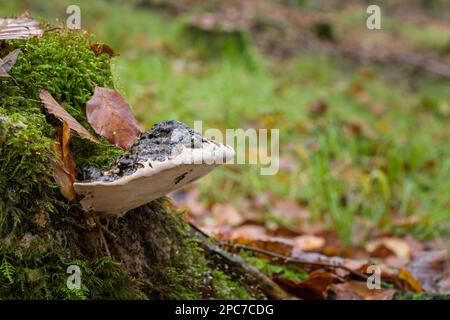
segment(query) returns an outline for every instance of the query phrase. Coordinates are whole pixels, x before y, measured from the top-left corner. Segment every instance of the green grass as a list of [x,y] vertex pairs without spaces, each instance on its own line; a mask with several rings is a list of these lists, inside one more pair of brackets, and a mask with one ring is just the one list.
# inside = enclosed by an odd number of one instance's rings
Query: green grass
[[[235,203],[238,208],[242,197],[256,197],[267,190],[278,196],[302,203],[311,214],[312,219],[320,219],[328,226],[337,230],[344,239],[350,241],[356,227],[366,231],[375,226],[390,231],[411,232],[418,237],[448,236],[450,209],[450,140],[448,107],[450,96],[450,88],[447,83],[431,79],[421,79],[412,90],[405,75],[371,66],[374,76],[367,78],[345,62],[319,54],[307,54],[279,63],[255,53],[255,65],[249,66],[247,60],[236,54],[214,59],[204,57],[201,51],[182,39],[180,19],[141,9],[137,10],[115,2],[79,1],[82,13],[82,25],[97,35],[98,40],[110,44],[120,55],[114,61],[114,76],[120,89],[132,106],[139,120],[146,128],[163,119],[177,119],[192,125],[194,120],[203,120],[203,128],[249,128],[254,126],[280,128],[281,156],[289,155],[294,161],[295,169],[288,171],[283,170],[274,176],[260,176],[258,167],[249,165],[229,165],[202,179],[198,184],[203,200]],[[24,1],[19,6],[15,1],[7,0],[1,15],[16,13],[27,6],[33,14],[51,19],[64,16],[65,8],[71,1],[50,1],[40,5],[33,1]],[[408,24],[419,43],[425,46],[440,46],[443,40],[434,28],[421,29]],[[399,229],[392,225],[392,214],[421,216],[421,224],[411,229]],[[328,111],[317,118],[309,115],[308,106],[319,99],[327,103]],[[362,134],[344,129],[350,122],[366,128]],[[375,115],[371,110],[376,105],[385,106],[382,115]],[[261,214],[266,217],[272,214],[270,206]],[[360,94],[352,93],[358,85]]]

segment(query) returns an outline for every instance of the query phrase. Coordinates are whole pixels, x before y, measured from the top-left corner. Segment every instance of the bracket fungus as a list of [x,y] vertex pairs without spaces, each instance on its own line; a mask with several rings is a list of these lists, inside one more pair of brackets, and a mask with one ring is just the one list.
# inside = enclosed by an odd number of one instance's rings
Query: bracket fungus
[[74,184],[75,192],[82,197],[81,204],[85,211],[93,212],[99,216],[104,217],[119,215],[169,193],[207,174],[219,165],[230,161],[234,156],[234,150],[229,146],[208,139],[179,121],[171,120],[161,122],[153,126],[151,130],[142,133],[126,153],[117,158],[108,171],[102,172],[92,168],[85,168],[85,180]]

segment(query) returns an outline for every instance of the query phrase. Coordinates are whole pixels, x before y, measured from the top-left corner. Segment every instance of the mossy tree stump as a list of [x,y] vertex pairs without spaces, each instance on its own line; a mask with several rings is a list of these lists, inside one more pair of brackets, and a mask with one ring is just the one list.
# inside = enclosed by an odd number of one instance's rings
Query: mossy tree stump
[[[110,65],[110,57],[106,54],[95,55],[90,49],[90,37],[84,32],[52,31],[39,38],[6,41],[1,44],[0,57],[17,48],[21,50],[17,61],[10,73],[13,78],[0,78],[0,299],[51,299],[92,298],[96,299],[209,298],[251,298],[254,293],[249,293],[235,277],[220,269],[200,248],[197,241],[189,235],[189,227],[166,199],[160,199],[127,213],[122,217],[106,221],[109,231],[106,235],[111,257],[106,254],[97,229],[90,228],[87,215],[76,201],[70,203],[64,199],[53,179],[49,161],[55,157],[52,146],[56,138],[55,127],[61,124],[43,110],[38,94],[40,89],[46,89],[74,117],[94,134],[86,119],[85,106],[96,86],[114,88]],[[105,143],[99,145],[75,136],[71,138],[70,147],[77,163],[77,177],[82,179],[84,167],[91,166],[105,170],[122,151]],[[81,289],[70,289],[66,286],[68,265],[77,265],[81,270]]]

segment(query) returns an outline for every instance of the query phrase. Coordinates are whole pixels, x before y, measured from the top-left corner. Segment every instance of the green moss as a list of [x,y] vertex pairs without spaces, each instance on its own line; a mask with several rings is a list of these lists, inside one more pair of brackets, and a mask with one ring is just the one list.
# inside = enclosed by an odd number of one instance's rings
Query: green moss
[[[0,206],[3,212],[20,212],[26,210],[43,211],[51,211],[59,198],[55,196],[56,188],[52,182],[49,166],[49,159],[52,155],[51,146],[55,135],[53,127],[43,111],[38,95],[40,89],[48,90],[76,119],[92,132],[85,115],[85,104],[92,94],[95,86],[112,86],[112,76],[109,65],[109,57],[105,55],[95,56],[89,48],[89,37],[81,32],[48,32],[41,38],[34,38],[27,41],[18,40],[8,41],[0,52],[0,56],[4,56],[9,52],[17,48],[21,50],[16,63],[10,73],[13,78],[0,78],[0,114],[2,118],[0,126],[0,157],[2,172],[0,179]],[[107,166],[121,151],[102,145],[98,145],[75,138],[72,140],[73,152],[79,168],[88,163],[103,167]]]
[[395,294],[394,299],[395,300],[450,300],[450,295],[448,294],[443,294],[445,293],[440,294],[424,293],[426,292],[420,293],[403,292],[399,292]]
[[309,275],[306,271],[299,267],[294,265],[284,264],[274,264],[267,260],[260,258],[256,257],[249,253],[241,253],[242,257],[256,267],[261,271],[266,274],[270,276],[275,276],[286,279],[296,281],[303,281],[308,279]]
[[238,280],[232,278],[225,273],[219,270],[215,270],[211,277],[212,282],[216,297],[222,299],[232,299],[249,300],[254,298],[242,285]]
[[[8,41],[0,52],[0,57],[17,48],[22,50],[10,73],[13,78],[0,78],[0,277],[0,299],[21,298],[26,299],[103,297],[108,298],[122,298],[143,296],[140,292],[130,285],[131,279],[117,262],[104,260],[103,256],[95,255],[88,259],[76,243],[80,238],[73,228],[74,223],[80,225],[80,219],[74,216],[53,180],[49,164],[53,156],[52,145],[55,135],[53,124],[59,124],[43,111],[38,95],[40,89],[48,90],[76,119],[92,132],[86,120],[84,105],[92,94],[95,86],[113,87],[108,55],[95,56],[89,48],[89,38],[84,32],[49,32],[41,38]],[[121,151],[106,145],[96,145],[78,138],[72,138],[71,147],[79,168],[88,163],[103,167],[107,166]],[[75,262],[82,268],[84,276],[83,287],[79,290],[68,290],[66,286],[66,267]]]

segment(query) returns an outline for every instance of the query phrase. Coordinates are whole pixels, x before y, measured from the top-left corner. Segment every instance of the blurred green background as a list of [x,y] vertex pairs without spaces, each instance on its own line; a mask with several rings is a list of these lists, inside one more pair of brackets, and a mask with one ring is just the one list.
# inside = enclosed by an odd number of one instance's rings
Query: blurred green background
[[[411,234],[418,238],[450,238],[450,79],[437,73],[450,67],[450,9],[447,1],[382,1],[382,30],[366,29],[367,3],[363,1],[290,1],[286,0],[230,1],[150,1],[1,0],[0,16],[13,16],[27,10],[35,17],[47,19],[52,26],[65,25],[67,5],[75,4],[81,8],[81,27],[93,33],[93,42],[106,43],[114,49],[113,69],[118,89],[126,98],[144,129],[163,119],[177,119],[192,126],[195,120],[203,120],[203,128],[269,128],[280,129],[280,170],[276,176],[262,176],[257,165],[231,165],[218,169],[195,185],[199,195],[198,206],[207,211],[218,203],[231,204],[246,220],[256,220],[267,225],[310,231],[317,227],[337,233],[344,241],[359,243],[374,233]],[[304,220],[300,225],[292,223],[291,216],[301,212]],[[201,221],[205,226],[214,226],[209,216]]]

